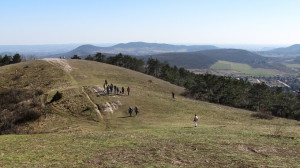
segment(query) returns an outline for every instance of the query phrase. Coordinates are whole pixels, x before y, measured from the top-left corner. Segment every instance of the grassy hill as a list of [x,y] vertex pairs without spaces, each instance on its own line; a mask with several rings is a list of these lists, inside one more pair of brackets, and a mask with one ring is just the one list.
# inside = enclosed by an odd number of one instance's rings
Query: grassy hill
[[270,50],[265,51],[257,52],[258,53],[265,56],[274,57],[280,57],[293,58],[299,56],[300,56],[300,44],[296,44],[286,47],[277,48]]
[[181,67],[183,67],[189,69],[204,69],[208,68],[212,65],[218,61],[227,61],[231,62],[247,64],[252,67],[257,68],[265,67],[266,68],[274,68],[268,64],[268,58],[259,55],[245,50],[233,49],[212,49],[210,50],[206,50],[194,52],[167,53],[153,55],[145,57],[146,59],[149,57],[156,58],[162,62],[166,61],[167,62],[171,64],[169,65],[175,65]]
[[160,61],[169,63],[172,66],[182,67],[190,70],[196,73],[204,73],[208,72],[213,73],[218,75],[249,76],[255,76],[259,77],[264,76],[289,76],[297,74],[297,71],[296,71],[285,64],[287,60],[281,59],[268,57],[264,57],[255,53],[250,52],[245,50],[235,49],[216,49],[212,50],[206,50],[194,52],[165,53],[161,54],[152,55],[140,57],[146,60],[151,57]]
[[[180,96],[185,89],[141,73],[110,65],[91,61],[77,60],[65,60],[49,59],[16,64],[0,67],[1,94],[12,88],[22,89],[29,91],[34,89],[43,91],[40,100],[45,113],[37,120],[20,124],[17,127],[20,132],[25,131],[30,134],[17,135],[13,134],[0,136],[0,167],[139,167],[292,167],[298,167],[300,152],[300,125],[297,121],[278,118],[271,120],[263,120],[250,117],[253,112],[193,100]],[[124,95],[115,95],[107,96],[100,90],[105,80],[118,86],[131,87],[130,96]],[[128,117],[127,108],[138,106],[141,112],[135,117]],[[51,103],[52,96],[58,91],[62,94],[62,99]],[[200,119],[198,128],[193,127],[193,117],[196,112]],[[175,91],[175,100],[171,96],[171,91]],[[30,98],[22,102],[31,102]],[[14,74],[17,67],[18,73]]]

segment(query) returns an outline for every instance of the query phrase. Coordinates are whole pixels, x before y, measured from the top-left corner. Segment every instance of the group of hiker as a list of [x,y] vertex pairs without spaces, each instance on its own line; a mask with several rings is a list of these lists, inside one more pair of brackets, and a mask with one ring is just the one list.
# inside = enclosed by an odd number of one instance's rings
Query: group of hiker
[[[106,92],[108,96],[111,92],[112,95],[114,93],[116,95],[123,94],[124,96],[125,92],[125,88],[123,87],[122,86],[121,91],[117,86],[112,84],[112,83],[109,85],[106,79],[104,85],[103,83],[104,92]],[[128,85],[127,89],[127,93],[129,97],[130,92],[130,88]]]
[[[113,85],[112,83],[109,85],[106,79],[105,82],[103,86],[104,90],[107,94],[108,96],[111,92],[112,95],[114,93],[116,95],[123,94],[124,96],[125,92],[125,88],[123,86],[120,91],[119,88],[115,85]],[[194,121],[195,127],[199,126],[198,125],[198,121],[199,119],[197,115],[195,114],[193,121]],[[130,106],[128,109],[129,116],[132,117],[133,110]],[[137,106],[135,106],[134,111],[136,115],[137,116],[139,112],[139,110]],[[130,88],[128,85],[127,90],[128,97],[130,94]],[[172,92],[172,98],[175,99],[175,94],[176,93]]]
[[[104,91],[105,92],[106,92],[108,96],[111,92],[111,94],[114,93],[115,95],[124,94],[125,94],[125,89],[123,86],[120,91],[119,88],[115,85],[113,85],[112,83],[109,85],[106,79],[103,85]],[[139,112],[138,108],[136,105],[134,109],[136,116],[137,116]],[[133,111],[133,110],[130,106],[128,110],[128,111],[130,115],[131,118]],[[130,94],[130,88],[128,85],[127,90],[128,97]]]
[[[128,110],[130,117],[132,117],[133,110],[130,106]],[[136,117],[138,115],[139,111],[137,106],[135,106],[134,110],[136,114]]]

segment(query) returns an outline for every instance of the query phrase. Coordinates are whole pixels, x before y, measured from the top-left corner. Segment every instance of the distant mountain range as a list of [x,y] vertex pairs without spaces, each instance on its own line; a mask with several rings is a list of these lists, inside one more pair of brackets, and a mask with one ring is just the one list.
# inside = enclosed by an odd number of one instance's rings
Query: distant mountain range
[[199,51],[211,49],[217,49],[217,47],[212,45],[193,45],[189,46],[183,45],[179,45],[163,44],[155,43],[135,42],[131,42],[129,43],[122,43],[109,47],[99,47],[92,45],[84,45],[80,46],[69,52],[55,55],[51,56],[52,57],[56,57],[61,56],[70,57],[74,55],[83,56],[92,55],[98,52],[105,53],[116,54],[120,53],[130,55],[137,56],[148,55],[164,53],[177,52],[186,52]]
[[78,44],[51,44],[49,45],[0,45],[0,55],[5,55],[5,54],[9,55],[13,55],[17,53],[21,54],[22,55],[27,55],[25,56],[33,55],[37,57],[42,57],[44,56],[53,55],[70,51],[76,47],[81,46]]
[[274,49],[267,51],[257,52],[260,54],[266,56],[270,56],[283,57],[281,56],[287,57],[291,57],[300,56],[300,44],[294,44],[294,45],[287,47],[283,47]]
[[[280,69],[284,69],[280,61],[276,60],[278,58],[272,58],[261,56],[260,54],[252,52],[246,50],[236,49],[221,49],[211,45],[194,45],[190,46],[182,45],[175,45],[154,43],[136,42],[131,42],[129,43],[121,43],[113,46],[107,47],[100,47],[92,45],[83,45],[76,48],[68,52],[50,56],[53,57],[57,57],[64,56],[67,58],[77,55],[83,57],[89,55],[93,55],[98,52],[100,52],[107,56],[111,56],[120,53],[138,57],[142,58],[145,60],[150,57],[156,58],[163,62],[167,62],[171,65],[175,65],[179,67],[183,67],[189,69],[206,69],[208,68],[219,60],[224,61],[247,64],[254,68],[261,68]],[[288,53],[294,51],[294,53],[297,53],[297,49],[300,45],[295,45],[285,48],[279,48],[264,52],[278,52],[284,50]]]
[[168,62],[171,66],[177,65],[175,66],[183,67],[189,69],[206,69],[208,68],[219,60],[247,64],[253,67],[264,67],[268,66],[267,63],[268,58],[259,55],[245,50],[235,49],[216,49],[212,50],[208,50],[193,52],[168,53],[158,54],[154,55],[144,56],[143,59],[147,59],[150,57],[160,60],[162,62]]
[[268,51],[269,52],[277,53],[282,54],[300,54],[300,44],[296,44],[285,48],[279,48]]

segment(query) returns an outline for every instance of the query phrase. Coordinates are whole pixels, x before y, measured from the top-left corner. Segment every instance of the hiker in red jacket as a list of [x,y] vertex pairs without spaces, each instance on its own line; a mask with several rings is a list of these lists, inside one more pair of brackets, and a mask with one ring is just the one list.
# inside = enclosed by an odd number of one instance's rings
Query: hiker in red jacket
[[130,87],[128,86],[127,91],[128,93],[128,97],[130,93]]

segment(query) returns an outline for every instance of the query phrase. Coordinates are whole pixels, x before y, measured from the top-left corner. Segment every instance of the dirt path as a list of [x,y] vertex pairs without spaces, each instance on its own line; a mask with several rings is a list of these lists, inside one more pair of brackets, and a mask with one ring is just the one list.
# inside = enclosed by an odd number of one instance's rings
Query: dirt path
[[89,101],[93,104],[94,108],[94,109],[97,113],[100,119],[104,119],[103,118],[97,106],[91,99],[88,94],[84,91],[84,87],[82,87],[82,91],[86,96]]
[[51,64],[62,69],[67,72],[68,72],[72,71],[72,67],[69,65],[68,61],[64,59],[54,58],[44,58],[46,59],[41,59],[45,61],[46,61]]

